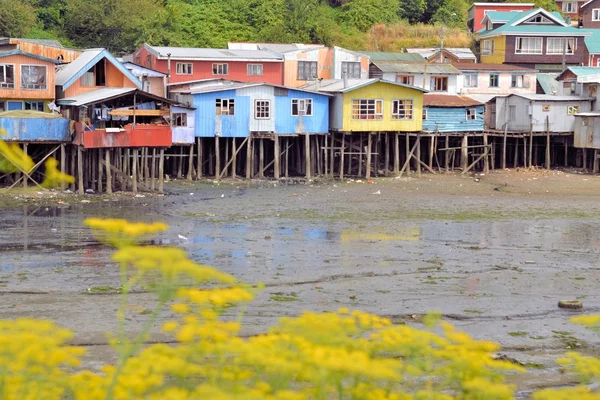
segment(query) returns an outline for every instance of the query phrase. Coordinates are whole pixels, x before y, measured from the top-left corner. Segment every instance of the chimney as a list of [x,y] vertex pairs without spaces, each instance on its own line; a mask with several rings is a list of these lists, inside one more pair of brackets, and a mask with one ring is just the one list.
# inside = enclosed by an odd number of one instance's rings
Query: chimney
[[569,14],[566,18],[566,22],[570,27],[571,23],[571,17]]
[[168,66],[167,78],[169,85],[171,82],[171,53],[168,53],[167,56],[168,57],[167,60],[168,63],[167,68]]

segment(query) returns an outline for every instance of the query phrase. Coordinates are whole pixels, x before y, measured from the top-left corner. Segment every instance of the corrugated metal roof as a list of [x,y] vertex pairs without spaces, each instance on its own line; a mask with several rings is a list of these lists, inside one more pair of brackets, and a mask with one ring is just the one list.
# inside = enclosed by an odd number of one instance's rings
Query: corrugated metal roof
[[[476,59],[476,57],[473,53],[470,48],[448,48],[444,47],[444,50],[448,51],[457,57],[461,59]],[[419,54],[425,58],[428,58],[441,50],[438,48],[408,48],[405,50],[409,53],[414,53]]]
[[72,62],[68,64],[63,67],[56,73],[55,84],[58,86],[62,86],[67,83],[68,80],[83,68],[91,61],[101,53],[105,49],[90,49],[85,51]]
[[600,117],[600,111],[595,111],[597,112],[590,112],[578,113],[574,115],[576,116],[589,117]]
[[508,95],[488,94],[469,94],[469,98],[470,97],[474,99],[483,103],[486,103],[495,98],[500,97],[507,97]]
[[416,62],[425,62],[425,58],[417,53],[390,52],[367,52],[363,51],[359,53],[367,56],[373,61],[393,61]]
[[345,81],[342,79],[338,79],[324,80],[307,84],[301,87],[306,90],[332,93],[345,93],[379,82],[385,83],[417,90],[425,93],[429,92],[427,90],[417,87],[381,79],[349,79]]
[[494,11],[488,11],[484,20],[488,19],[493,23],[507,22],[511,20],[515,17],[517,13],[521,15],[522,15],[522,12],[518,11],[510,11],[506,12]]
[[314,45],[292,44],[282,44],[262,43],[258,43],[258,49],[261,50],[270,50],[270,51],[282,54],[287,53],[300,51],[315,50],[321,49],[325,47],[324,45]]
[[513,94],[510,96],[516,96],[524,98],[529,100],[540,101],[588,101],[592,99],[590,98],[583,97],[577,96],[571,96],[565,95],[565,96],[542,94]]
[[164,77],[168,76],[165,73],[155,70],[138,65],[131,62],[123,62],[123,65],[129,70],[137,77],[141,77],[145,73],[149,77]]
[[147,48],[156,55],[159,59],[167,59],[169,53],[172,59],[196,59],[219,60],[253,60],[272,61],[274,62],[283,61],[283,57],[270,51],[264,50],[232,50],[224,49],[202,48],[167,47],[151,46],[146,44]]
[[318,95],[330,97],[332,95],[325,93],[320,93],[316,91],[305,88],[295,88],[259,82],[258,83],[254,83],[230,81],[226,81],[218,84],[195,87],[187,89],[179,89],[171,90],[172,93],[187,93],[192,94],[209,93],[223,91],[234,90],[260,86],[267,86],[295,91],[317,94]]
[[455,95],[433,94],[429,93],[423,95],[423,105],[431,107],[465,107],[480,106],[484,104],[468,96]]
[[26,52],[16,49],[15,50],[11,50],[2,52],[0,52],[0,57],[3,57],[15,55],[20,55],[29,57],[44,61],[51,62],[55,64],[59,64],[61,62],[60,61],[50,58],[31,53]]
[[[506,34],[517,34],[521,33],[534,34],[567,34],[577,36],[586,36],[590,34],[580,29],[572,27],[566,24],[560,13],[553,12],[549,12],[543,9],[539,8],[525,12],[519,12],[509,21],[503,25],[491,31],[482,32],[479,36],[480,38],[491,37]],[[541,14],[547,18],[554,21],[561,26],[539,24],[531,25],[522,25],[521,22],[535,16],[537,14]]]
[[596,75],[600,74],[600,67],[595,67],[575,66],[571,66],[566,68],[569,70],[579,77],[583,76]]
[[61,105],[80,106],[99,102],[122,96],[123,95],[131,93],[137,90],[136,88],[104,88],[82,93],[78,95],[57,100],[57,104]]
[[372,61],[372,64],[376,65],[382,72],[401,73],[414,73],[421,74],[425,73],[432,74],[460,74],[460,71],[450,64],[438,64],[416,63],[407,63],[388,61]]
[[590,35],[584,38],[584,42],[586,46],[589,53],[592,54],[600,54],[600,29],[581,29],[581,31],[584,31]]
[[504,64],[477,63],[451,63],[455,68],[461,71],[497,71],[520,72],[534,72],[537,70],[530,68]]
[[559,74],[551,73],[537,73],[536,76],[537,81],[545,94],[550,95],[558,92],[560,88],[560,84],[556,79]]
[[56,40],[48,39],[34,39],[20,38],[0,37],[0,44],[5,44],[10,43],[11,40],[23,41],[42,45],[60,48],[64,48],[60,42]]

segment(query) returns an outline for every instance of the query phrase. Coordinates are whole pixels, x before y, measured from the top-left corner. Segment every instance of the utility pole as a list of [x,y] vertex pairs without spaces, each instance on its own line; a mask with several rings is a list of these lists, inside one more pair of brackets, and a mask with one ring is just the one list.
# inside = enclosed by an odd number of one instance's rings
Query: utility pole
[[443,56],[444,42],[444,38],[445,28],[444,24],[441,25],[440,34],[440,63],[443,63]]

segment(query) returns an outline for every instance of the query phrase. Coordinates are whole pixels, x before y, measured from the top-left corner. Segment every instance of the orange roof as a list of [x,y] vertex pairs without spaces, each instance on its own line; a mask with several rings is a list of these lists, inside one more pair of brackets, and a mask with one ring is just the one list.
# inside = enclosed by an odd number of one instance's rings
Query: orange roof
[[423,106],[442,107],[466,107],[479,106],[484,104],[470,97],[466,96],[455,95],[433,94],[428,93],[423,96]]

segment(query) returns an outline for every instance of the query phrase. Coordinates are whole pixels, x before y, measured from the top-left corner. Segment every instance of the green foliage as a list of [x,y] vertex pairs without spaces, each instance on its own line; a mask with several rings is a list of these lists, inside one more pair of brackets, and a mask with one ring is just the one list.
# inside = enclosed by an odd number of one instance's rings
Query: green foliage
[[403,18],[414,24],[421,21],[424,13],[427,8],[427,2],[424,0],[400,0],[400,10],[399,15]]
[[467,18],[467,12],[469,5],[466,0],[445,0],[442,6],[437,10],[432,19],[432,22],[450,27],[462,27],[466,26]]
[[31,5],[12,0],[0,0],[0,36],[13,37],[24,37],[28,33],[30,29],[36,22],[36,17],[35,10]]

